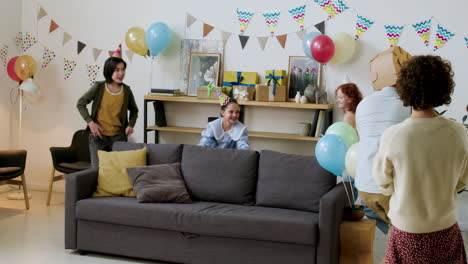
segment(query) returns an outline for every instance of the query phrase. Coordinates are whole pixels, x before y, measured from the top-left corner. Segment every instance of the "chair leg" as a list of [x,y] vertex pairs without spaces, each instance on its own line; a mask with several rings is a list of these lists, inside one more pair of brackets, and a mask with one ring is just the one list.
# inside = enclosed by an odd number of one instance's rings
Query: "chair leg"
[[21,176],[23,189],[24,197],[26,208],[28,211],[30,207],[29,203],[29,199],[27,187],[25,176],[24,172]]
[[50,176],[49,185],[48,194],[46,204],[48,207],[50,204],[50,202],[52,193],[52,189],[54,180],[55,173],[55,169],[52,165],[52,171]]

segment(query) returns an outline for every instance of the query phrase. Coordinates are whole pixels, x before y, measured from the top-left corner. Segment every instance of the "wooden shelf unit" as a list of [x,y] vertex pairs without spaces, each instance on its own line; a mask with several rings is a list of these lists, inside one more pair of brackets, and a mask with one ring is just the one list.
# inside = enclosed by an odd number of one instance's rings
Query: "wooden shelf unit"
[[[144,142],[147,143],[147,133],[153,131],[155,134],[155,143],[158,143],[159,139],[159,131],[200,134],[204,128],[167,126],[165,116],[163,102],[197,103],[206,104],[219,104],[219,100],[203,99],[199,99],[195,97],[183,96],[166,96],[146,95],[144,98]],[[270,102],[248,101],[238,101],[242,109],[245,106],[281,108],[299,109],[322,110],[333,110],[333,104],[297,104],[294,102]],[[249,137],[265,138],[291,140],[310,141],[318,141],[319,138],[287,133],[261,132],[249,131]],[[156,125],[149,126],[147,118],[147,103],[153,102],[155,111],[155,121]],[[243,121],[243,116],[240,117],[241,121]],[[243,113],[244,109],[240,111]]]

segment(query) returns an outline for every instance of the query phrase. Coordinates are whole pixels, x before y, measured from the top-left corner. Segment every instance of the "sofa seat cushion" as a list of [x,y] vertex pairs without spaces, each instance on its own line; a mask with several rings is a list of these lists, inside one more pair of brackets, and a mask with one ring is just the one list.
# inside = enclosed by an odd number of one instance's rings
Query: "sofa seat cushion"
[[318,214],[310,212],[275,208],[206,202],[196,202],[189,204],[145,203],[139,203],[135,198],[127,197],[97,197],[78,201],[76,209],[76,215],[78,219],[130,226],[167,230],[211,236],[259,240],[311,245],[316,245],[318,233]]

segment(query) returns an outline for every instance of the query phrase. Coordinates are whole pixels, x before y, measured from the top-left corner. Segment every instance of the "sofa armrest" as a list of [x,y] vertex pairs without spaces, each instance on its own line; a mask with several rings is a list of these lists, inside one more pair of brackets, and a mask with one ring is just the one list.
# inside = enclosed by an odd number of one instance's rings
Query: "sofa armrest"
[[317,263],[322,264],[339,264],[339,248],[340,244],[339,237],[339,229],[342,221],[344,208],[347,200],[343,183],[338,184],[320,199],[319,220],[319,241],[317,249]]
[[76,204],[79,200],[91,197],[96,188],[97,182],[98,172],[98,168],[91,168],[83,171],[67,174],[66,178],[66,182],[65,203],[65,249],[76,249],[77,243],[76,239],[77,235],[76,207]]

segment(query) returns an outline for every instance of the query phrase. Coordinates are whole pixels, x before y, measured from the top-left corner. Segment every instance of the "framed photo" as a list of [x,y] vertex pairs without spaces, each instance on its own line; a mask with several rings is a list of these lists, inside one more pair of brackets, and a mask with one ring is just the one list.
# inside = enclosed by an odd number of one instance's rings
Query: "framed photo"
[[[189,73],[190,65],[191,53],[212,53],[221,54],[221,61],[219,62],[221,75],[222,73],[222,54],[224,54],[224,42],[221,40],[194,39],[182,39],[181,44],[181,58],[180,62],[181,68],[181,72],[179,82],[179,86],[182,92],[186,95],[188,95],[189,87]],[[222,76],[218,79],[222,80]]]
[[212,85],[217,86],[219,79],[220,66],[221,54],[213,53],[199,53],[195,52],[190,55],[188,87],[187,95],[192,96],[197,96],[197,87],[202,86],[208,85]]
[[304,93],[304,89],[310,84],[314,84],[320,88],[320,82],[321,70],[320,63],[305,56],[289,56],[288,77],[288,98],[294,98],[299,90],[302,96]]

